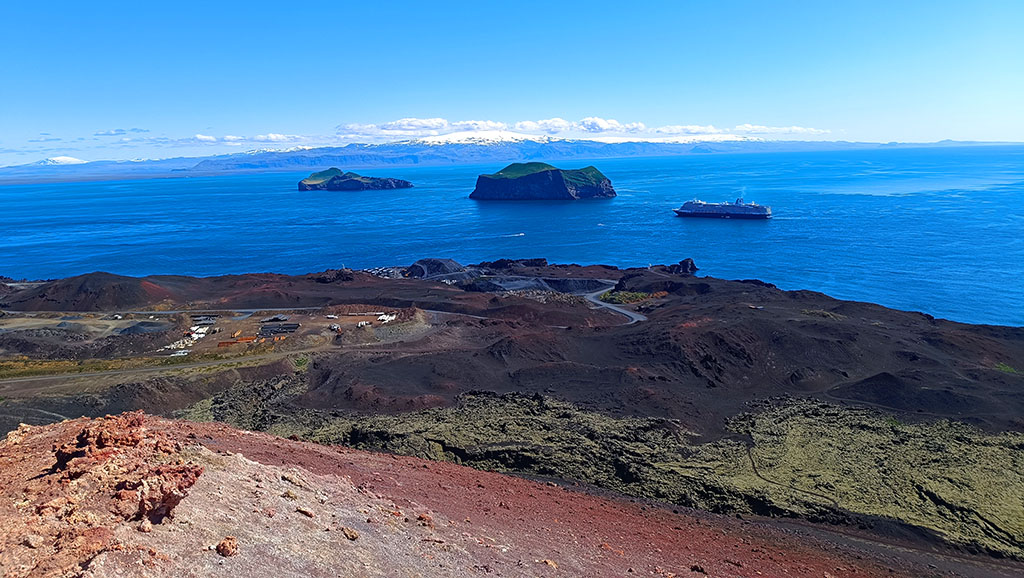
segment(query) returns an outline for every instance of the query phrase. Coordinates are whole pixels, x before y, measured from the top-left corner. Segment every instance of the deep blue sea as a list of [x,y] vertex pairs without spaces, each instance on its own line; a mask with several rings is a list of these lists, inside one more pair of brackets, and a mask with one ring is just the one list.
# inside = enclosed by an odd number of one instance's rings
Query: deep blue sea
[[[694,258],[702,274],[725,278],[760,278],[786,289],[813,289],[840,298],[874,302],[965,322],[1024,325],[1024,146],[826,152],[694,155],[682,157],[593,161],[611,179],[620,196],[609,200],[569,202],[480,202],[467,199],[478,173],[499,170],[501,165],[370,168],[360,173],[413,180],[414,189],[378,192],[297,192],[295,183],[309,173],[278,173],[214,177],[0,186],[0,274],[18,278],[54,278],[101,270],[130,275],[161,274],[209,275],[263,271],[302,273],[344,266],[356,268],[408,264],[423,256],[449,257],[465,263],[508,257],[545,257],[554,262],[636,266]],[[687,200],[730,201],[738,197],[772,206],[776,218],[763,222],[675,218],[671,210]],[[572,169],[588,162],[560,162]]]

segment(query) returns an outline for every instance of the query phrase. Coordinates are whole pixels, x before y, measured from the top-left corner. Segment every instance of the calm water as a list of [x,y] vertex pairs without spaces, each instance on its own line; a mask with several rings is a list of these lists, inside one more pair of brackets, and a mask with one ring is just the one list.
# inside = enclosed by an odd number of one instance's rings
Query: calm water
[[[675,262],[692,256],[704,274],[727,278],[761,278],[787,289],[813,289],[841,298],[868,301],[967,322],[1024,325],[1024,145],[1007,147],[695,156],[653,159],[602,160],[595,163],[613,182],[620,196],[612,200],[577,202],[489,203],[468,200],[477,173],[498,170],[500,165],[367,169],[361,173],[410,179],[417,188],[399,191],[352,193],[296,191],[300,173],[0,187],[0,275],[45,279],[102,270],[131,275],[162,273],[201,275],[266,271],[301,273],[331,268],[407,264],[423,256],[450,257],[465,263],[508,257],[545,257],[554,262],[603,263],[625,266]],[[742,193],[749,200],[773,206],[776,218],[765,222],[680,219],[670,211],[686,200],[728,201]]]

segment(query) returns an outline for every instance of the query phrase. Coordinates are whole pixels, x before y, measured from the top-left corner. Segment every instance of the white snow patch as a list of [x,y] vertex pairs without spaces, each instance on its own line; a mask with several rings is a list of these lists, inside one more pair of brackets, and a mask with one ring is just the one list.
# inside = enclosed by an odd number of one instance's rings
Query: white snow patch
[[84,164],[88,162],[84,160],[68,156],[56,156],[39,161],[35,164],[43,166],[60,165],[71,165]]

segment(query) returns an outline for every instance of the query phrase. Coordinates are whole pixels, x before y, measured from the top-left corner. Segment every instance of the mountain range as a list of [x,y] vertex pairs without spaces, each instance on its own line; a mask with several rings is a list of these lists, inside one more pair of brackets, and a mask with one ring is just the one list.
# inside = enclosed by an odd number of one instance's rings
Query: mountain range
[[631,140],[624,138],[565,139],[503,131],[476,131],[449,134],[382,144],[353,143],[339,146],[262,149],[203,157],[184,157],[157,159],[83,161],[72,157],[55,157],[28,164],[0,167],[0,183],[11,183],[197,176],[251,172],[317,170],[337,165],[346,169],[388,166],[426,166],[541,161],[638,157],[654,157],[701,154],[788,152],[995,145],[1003,143],[944,141],[933,143],[871,143],[836,141],[773,141],[740,137],[713,140],[684,138]]

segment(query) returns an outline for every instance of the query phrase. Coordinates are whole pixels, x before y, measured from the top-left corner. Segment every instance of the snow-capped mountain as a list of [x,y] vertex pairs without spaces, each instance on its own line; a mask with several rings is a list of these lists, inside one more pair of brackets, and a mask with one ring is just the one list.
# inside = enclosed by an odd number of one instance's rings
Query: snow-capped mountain
[[82,164],[86,164],[88,161],[68,156],[56,156],[39,161],[33,164],[40,166],[76,165]]
[[137,159],[130,161],[87,161],[67,156],[57,156],[30,164],[0,168],[0,182],[34,182],[91,179],[121,179],[192,176],[265,171],[316,171],[331,167],[340,167],[346,170],[394,166],[427,166],[473,164],[503,166],[511,162],[541,161],[554,163],[607,158],[650,157],[702,154],[845,150],[902,147],[975,146],[994,143],[863,143],[816,141],[773,141],[735,135],[667,135],[663,137],[597,136],[590,138],[566,138],[521,133],[505,130],[456,132],[399,142],[318,147],[298,146],[285,149],[262,149],[197,158]]

